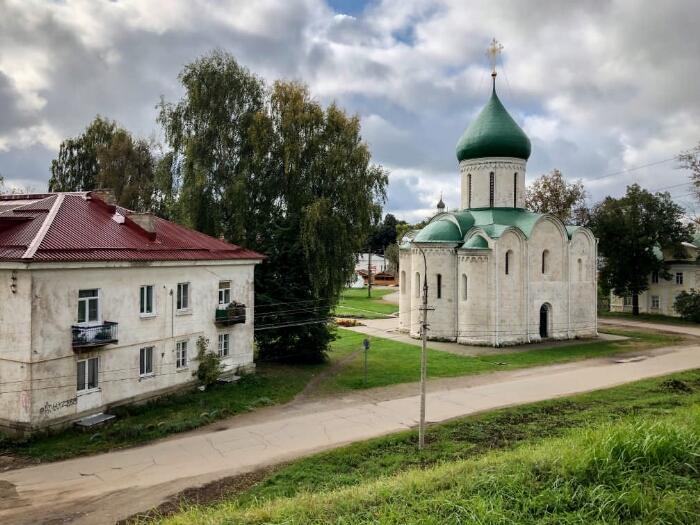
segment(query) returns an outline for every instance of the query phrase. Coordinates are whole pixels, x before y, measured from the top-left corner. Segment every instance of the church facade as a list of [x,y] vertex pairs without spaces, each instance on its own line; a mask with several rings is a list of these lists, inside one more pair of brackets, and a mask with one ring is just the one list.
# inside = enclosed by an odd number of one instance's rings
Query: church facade
[[547,338],[565,339],[597,335],[596,274],[596,240],[589,229],[565,224],[555,216],[525,211],[525,180],[526,164],[531,152],[530,140],[505,109],[496,95],[494,74],[494,84],[490,100],[458,142],[457,153],[461,174],[461,212],[439,211],[422,230],[409,232],[402,241],[400,252],[400,269],[399,330],[417,338],[421,334],[423,287],[427,277],[428,291],[428,339],[480,345],[497,346],[536,342]]

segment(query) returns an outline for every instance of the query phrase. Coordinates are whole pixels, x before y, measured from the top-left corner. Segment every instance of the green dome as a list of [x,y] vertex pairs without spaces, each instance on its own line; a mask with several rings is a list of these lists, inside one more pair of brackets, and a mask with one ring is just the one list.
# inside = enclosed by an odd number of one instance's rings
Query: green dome
[[448,219],[433,221],[419,231],[414,240],[414,242],[462,242],[462,236],[459,227],[455,223]]
[[457,144],[456,154],[459,161],[490,157],[509,157],[527,160],[531,153],[531,143],[528,137],[508,113],[498,98],[494,87],[490,100],[482,110],[475,120],[464,133]]
[[488,242],[482,236],[476,235],[468,240],[462,247],[464,249],[489,249]]

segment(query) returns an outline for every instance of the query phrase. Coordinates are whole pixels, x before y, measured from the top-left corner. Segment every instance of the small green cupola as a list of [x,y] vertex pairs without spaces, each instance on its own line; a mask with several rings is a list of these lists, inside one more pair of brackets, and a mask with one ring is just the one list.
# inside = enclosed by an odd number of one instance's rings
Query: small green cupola
[[457,145],[456,152],[459,161],[491,157],[506,157],[527,160],[531,153],[531,142],[525,133],[508,113],[500,101],[496,93],[494,77],[494,85],[491,97],[489,101],[479,114],[476,119],[462,135]]

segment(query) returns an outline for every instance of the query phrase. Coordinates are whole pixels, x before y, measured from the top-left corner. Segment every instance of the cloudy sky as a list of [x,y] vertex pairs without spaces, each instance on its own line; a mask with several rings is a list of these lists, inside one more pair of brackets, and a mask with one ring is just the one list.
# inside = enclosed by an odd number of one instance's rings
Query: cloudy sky
[[363,138],[369,142],[375,161],[390,170],[389,198],[384,210],[409,221],[419,220],[432,213],[441,193],[448,208],[459,206],[459,170],[455,154],[457,140],[490,97],[490,65],[484,53],[494,37],[505,46],[498,65],[497,89],[502,102],[533,141],[527,173],[529,181],[558,167],[568,180],[582,179],[593,203],[607,195],[622,196],[626,186],[636,181],[649,190],[667,189],[678,202],[700,211],[688,195],[688,172],[678,169],[674,156],[700,142],[700,7],[691,0],[358,0],[0,0],[0,171],[7,186],[31,186],[40,192],[46,190],[50,165],[63,139],[79,135],[97,114],[113,119],[138,136],[160,136],[155,107],[161,96],[174,102],[183,94],[176,78],[183,65],[217,47],[228,51],[252,71],[268,79],[297,78],[309,84],[312,94],[324,104],[334,101],[361,116]]

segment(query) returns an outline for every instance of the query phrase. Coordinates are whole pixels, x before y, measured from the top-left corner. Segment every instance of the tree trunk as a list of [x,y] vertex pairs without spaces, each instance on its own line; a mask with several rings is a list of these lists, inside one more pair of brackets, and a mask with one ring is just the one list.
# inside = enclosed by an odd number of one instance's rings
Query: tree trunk
[[639,316],[639,296],[637,293],[633,292],[632,299],[632,303],[633,311],[632,309],[633,316]]

